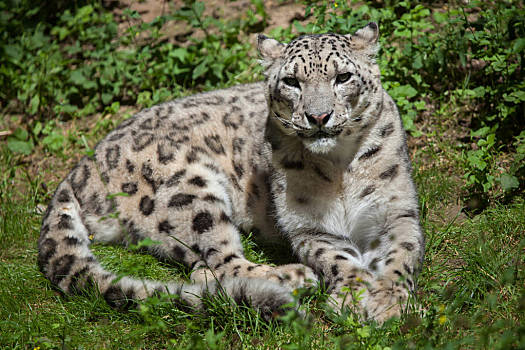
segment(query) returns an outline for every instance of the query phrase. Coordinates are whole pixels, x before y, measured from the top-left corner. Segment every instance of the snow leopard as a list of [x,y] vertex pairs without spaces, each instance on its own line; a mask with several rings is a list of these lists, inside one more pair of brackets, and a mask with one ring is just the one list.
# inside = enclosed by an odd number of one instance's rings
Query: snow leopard
[[[352,34],[321,34],[301,36],[286,44],[262,35],[257,36],[257,46],[264,72],[264,81],[184,97],[143,110],[123,122],[95,146],[93,154],[83,157],[59,185],[43,218],[38,246],[38,266],[54,286],[66,294],[82,292],[87,288],[95,288],[111,306],[127,308],[153,295],[169,295],[175,304],[206,312],[203,298],[223,293],[237,303],[245,303],[267,316],[281,314],[292,301],[295,289],[325,284],[333,309],[354,308],[363,318],[382,322],[394,316],[400,316],[414,291],[424,252],[424,239],[419,220],[418,202],[402,121],[395,103],[382,86],[377,59],[379,28],[372,22]],[[162,261],[186,266],[191,272],[191,281],[158,281],[118,276],[104,267],[90,249],[91,242],[131,245],[146,239],[154,243],[143,246],[146,251]],[[284,244],[292,251],[294,261],[284,265],[257,264],[245,258],[241,237],[245,232],[254,232],[266,242]]]

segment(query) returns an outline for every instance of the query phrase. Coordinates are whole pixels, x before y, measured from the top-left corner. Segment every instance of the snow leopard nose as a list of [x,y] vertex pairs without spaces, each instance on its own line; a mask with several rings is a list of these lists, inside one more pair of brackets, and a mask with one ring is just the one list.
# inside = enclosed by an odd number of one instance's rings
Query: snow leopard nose
[[305,113],[306,117],[310,124],[315,125],[321,126],[326,125],[333,113],[333,109],[332,111],[328,113],[318,114],[316,115]]

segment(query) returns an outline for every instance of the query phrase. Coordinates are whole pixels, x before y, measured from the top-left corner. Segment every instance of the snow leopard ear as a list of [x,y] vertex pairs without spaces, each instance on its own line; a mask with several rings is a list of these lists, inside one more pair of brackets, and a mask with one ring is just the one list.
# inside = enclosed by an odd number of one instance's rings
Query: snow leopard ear
[[282,56],[284,52],[286,45],[279,42],[277,40],[266,37],[265,35],[259,34],[257,38],[258,40],[258,50],[261,56],[264,61],[272,61]]
[[379,30],[378,26],[376,22],[370,22],[364,27],[358,30],[353,36],[358,37],[362,40],[370,44],[376,44],[379,34]]
[[352,48],[355,50],[361,51],[371,59],[374,59],[378,51],[379,47],[378,41],[379,33],[379,29],[377,23],[371,22],[364,27],[358,30],[352,35],[345,35],[350,39],[352,43]]

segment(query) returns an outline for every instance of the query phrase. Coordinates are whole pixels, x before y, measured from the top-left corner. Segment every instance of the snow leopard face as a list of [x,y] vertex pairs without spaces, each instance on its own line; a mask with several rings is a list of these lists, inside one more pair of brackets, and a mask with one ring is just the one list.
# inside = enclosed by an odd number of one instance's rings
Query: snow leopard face
[[286,45],[263,36],[259,36],[259,49],[262,55],[269,87],[270,117],[278,121],[279,128],[287,135],[296,135],[307,149],[314,153],[326,153],[333,149],[341,138],[347,137],[369,126],[371,122],[380,110],[382,101],[382,91],[379,76],[379,69],[374,59],[377,48],[378,27],[374,22],[352,35],[327,34],[303,36]]

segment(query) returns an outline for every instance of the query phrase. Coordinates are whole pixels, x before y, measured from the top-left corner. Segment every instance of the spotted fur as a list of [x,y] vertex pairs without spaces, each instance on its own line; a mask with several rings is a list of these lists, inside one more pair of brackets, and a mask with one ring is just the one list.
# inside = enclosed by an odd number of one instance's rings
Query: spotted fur
[[[281,306],[291,301],[291,290],[325,280],[336,306],[353,305],[366,317],[381,321],[399,314],[413,289],[423,254],[423,238],[419,225],[418,208],[402,124],[395,104],[381,86],[379,69],[375,61],[378,31],[374,22],[351,35],[326,34],[303,36],[286,45],[260,35],[258,41],[266,81],[197,95],[165,103],[140,112],[124,122],[97,145],[93,156],[83,158],[59,186],[43,220],[39,245],[38,263],[45,276],[63,292],[73,293],[94,285],[112,306],[125,307],[156,293],[174,294],[182,307],[204,308],[201,297],[223,291],[239,302],[247,302],[267,316],[282,310]],[[119,279],[102,267],[89,248],[91,241],[131,244],[147,238],[160,242],[145,249],[163,261],[181,263],[193,270],[192,283],[145,281],[127,277]],[[274,267],[250,262],[244,257],[239,230],[260,232],[268,240],[283,240],[289,243],[300,263]],[[364,290],[356,304],[346,292]]]

